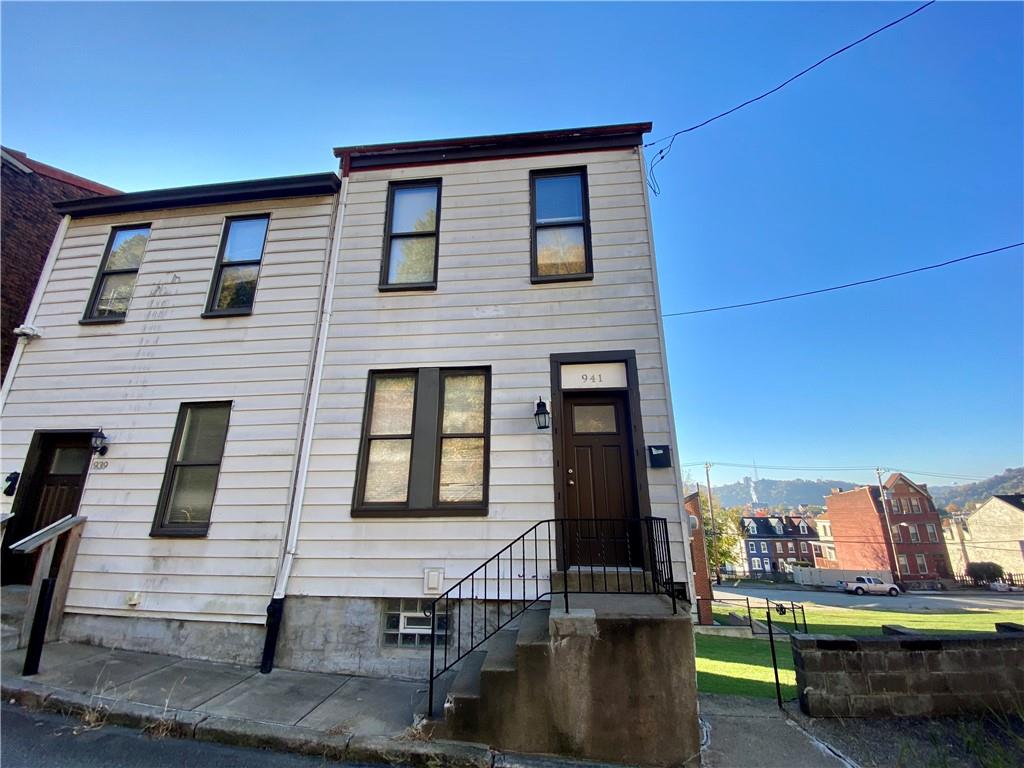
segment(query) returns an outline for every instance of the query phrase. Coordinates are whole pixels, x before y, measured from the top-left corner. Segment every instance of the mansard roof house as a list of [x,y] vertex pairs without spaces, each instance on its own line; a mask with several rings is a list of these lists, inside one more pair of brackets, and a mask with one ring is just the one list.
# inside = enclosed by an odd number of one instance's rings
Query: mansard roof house
[[[109,646],[285,668],[426,679],[433,694],[423,708],[437,716],[447,693],[445,734],[512,748],[659,763],[685,761],[699,749],[689,607],[692,563],[682,496],[641,145],[649,123],[335,149],[341,172],[122,194],[57,204],[63,217],[27,316],[39,335],[19,340],[3,390],[3,471],[21,473],[14,497],[3,496],[3,511],[13,511],[4,540],[4,583],[28,582],[34,564],[9,547],[70,515],[80,540],[56,599],[60,638]],[[623,621],[623,605],[675,649],[656,669],[622,669],[622,679],[643,689],[647,715],[614,718],[627,753],[606,745],[607,710],[568,726],[561,721],[572,686],[550,686],[545,700],[462,695],[461,679],[489,674],[471,654],[493,653],[503,631],[533,660],[515,678],[533,691],[541,682],[524,676],[558,668],[572,652],[574,670],[596,662],[603,645],[546,642],[575,621]],[[606,659],[642,658],[649,633],[604,633],[621,644]],[[525,701],[551,709],[548,729],[515,730]],[[618,593],[612,615],[601,593]]]
[[757,515],[741,517],[740,529],[743,539],[742,544],[747,572],[755,576],[764,573],[789,571],[796,563],[808,563],[813,566],[817,560],[814,545],[819,540],[815,522],[812,516]]

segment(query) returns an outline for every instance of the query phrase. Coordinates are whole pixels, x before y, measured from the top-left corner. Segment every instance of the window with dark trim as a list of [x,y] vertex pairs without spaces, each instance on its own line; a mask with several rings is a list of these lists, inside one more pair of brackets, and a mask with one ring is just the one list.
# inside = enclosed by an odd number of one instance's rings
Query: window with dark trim
[[269,214],[229,217],[225,222],[204,317],[251,314],[254,302],[259,274],[270,218]]
[[180,407],[151,535],[205,536],[208,531],[224,448],[232,402],[212,402],[183,403]]
[[388,195],[382,263],[379,284],[381,291],[435,289],[437,281],[440,212],[441,208],[441,179],[390,182]]
[[92,291],[82,323],[105,323],[120,322],[124,320],[132,297],[139,270],[150,235],[150,223],[112,228]]
[[593,279],[593,272],[586,168],[531,171],[531,282],[537,283]]
[[485,515],[487,511],[490,409],[490,368],[425,368],[410,370],[370,371],[352,512],[353,516]]

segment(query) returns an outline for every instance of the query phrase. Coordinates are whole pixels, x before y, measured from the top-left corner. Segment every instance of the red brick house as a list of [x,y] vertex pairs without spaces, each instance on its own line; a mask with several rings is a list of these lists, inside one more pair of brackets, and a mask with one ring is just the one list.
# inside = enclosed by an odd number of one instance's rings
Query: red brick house
[[878,486],[863,486],[843,492],[835,490],[826,498],[827,518],[835,548],[837,565],[841,569],[890,570],[898,581],[908,584],[928,584],[951,576],[952,571],[942,534],[941,520],[925,484],[916,484],[901,473],[893,473],[884,483],[884,503]]
[[2,147],[2,175],[0,179],[0,220],[2,228],[2,264],[0,314],[0,379],[5,375],[16,341],[13,331],[23,321],[52,242],[62,217],[53,208],[53,202],[103,195],[118,194],[118,190],[39,162],[19,151]]
[[713,589],[711,584],[704,531],[699,492],[694,492],[684,497],[684,510],[697,521],[697,525],[691,532],[690,545],[694,576],[694,591],[697,598],[697,606],[700,624],[712,624],[713,620],[710,601],[713,597]]

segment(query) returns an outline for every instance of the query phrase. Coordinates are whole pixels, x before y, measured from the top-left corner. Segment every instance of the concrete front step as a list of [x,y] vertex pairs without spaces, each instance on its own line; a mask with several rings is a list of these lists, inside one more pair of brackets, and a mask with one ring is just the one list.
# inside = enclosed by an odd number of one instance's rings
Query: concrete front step
[[554,571],[551,575],[551,599],[555,602],[561,599],[567,581],[570,596],[574,593],[603,593],[607,594],[624,593],[654,593],[653,581],[650,572],[635,569],[604,567],[597,565],[592,568],[586,566],[569,570],[568,574],[563,571]]
[[27,609],[27,604],[30,588],[26,585],[5,585],[0,590],[0,622],[12,626],[20,626]]
[[4,624],[0,626],[0,650],[5,651],[17,650],[20,634],[20,629]]

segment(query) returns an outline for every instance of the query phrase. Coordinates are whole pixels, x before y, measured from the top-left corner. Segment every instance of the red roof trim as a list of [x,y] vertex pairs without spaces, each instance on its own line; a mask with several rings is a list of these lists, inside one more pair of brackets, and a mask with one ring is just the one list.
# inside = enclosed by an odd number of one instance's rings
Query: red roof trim
[[26,153],[3,146],[3,151],[9,154],[19,162],[26,166],[36,173],[66,184],[101,195],[119,194],[120,190],[105,185],[49,165],[40,162],[28,157]]

